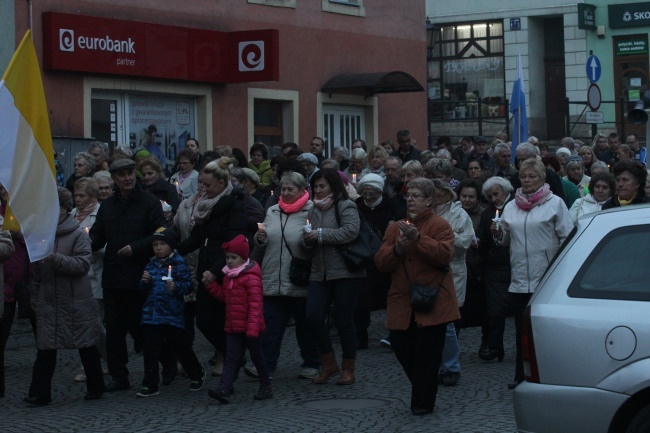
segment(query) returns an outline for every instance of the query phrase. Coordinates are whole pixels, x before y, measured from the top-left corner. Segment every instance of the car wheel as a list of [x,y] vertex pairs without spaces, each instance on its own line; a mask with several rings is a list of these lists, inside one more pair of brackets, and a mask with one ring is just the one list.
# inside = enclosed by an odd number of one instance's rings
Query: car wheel
[[625,433],[642,433],[650,431],[650,404],[641,409],[635,416],[630,423]]

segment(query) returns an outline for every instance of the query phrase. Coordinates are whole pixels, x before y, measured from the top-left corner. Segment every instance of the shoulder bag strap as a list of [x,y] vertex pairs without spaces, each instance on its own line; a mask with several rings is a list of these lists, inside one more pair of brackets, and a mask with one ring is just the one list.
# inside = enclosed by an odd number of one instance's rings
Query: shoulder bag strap
[[287,218],[283,226],[282,220],[282,216],[285,212],[281,212],[280,215],[281,223],[280,225],[281,229],[281,233],[283,241],[289,252],[291,257],[294,258],[294,256],[286,240],[284,233],[284,229],[287,223],[288,223],[289,215],[290,214],[286,214]]

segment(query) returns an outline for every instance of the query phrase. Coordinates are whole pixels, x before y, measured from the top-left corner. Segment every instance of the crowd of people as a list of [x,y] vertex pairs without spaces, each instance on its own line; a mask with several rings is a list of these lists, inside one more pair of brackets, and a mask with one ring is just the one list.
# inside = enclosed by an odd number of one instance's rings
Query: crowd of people
[[[354,385],[357,351],[369,348],[370,312],[386,308],[387,335],[380,344],[393,350],[412,386],[410,409],[415,416],[433,412],[438,386],[455,386],[461,378],[460,349],[463,327],[481,327],[482,341],[476,353],[483,361],[503,361],[506,317],[514,316],[516,335],[516,364],[511,389],[524,380],[520,319],[548,263],[581,216],[609,208],[644,203],[648,192],[645,150],[634,133],[621,145],[616,134],[597,135],[589,146],[566,136],[555,153],[534,137],[513,147],[506,137],[462,137],[455,148],[448,137],[439,138],[435,151],[418,149],[408,130],[399,130],[396,149],[390,141],[371,147],[357,138],[349,149],[336,145],[327,159],[325,140],[314,136],[306,153],[294,142],[270,149],[260,141],[249,148],[250,162],[239,150],[224,146],[201,153],[199,142],[191,137],[167,174],[164,162],[144,149],[134,155],[126,149],[117,149],[112,156],[99,141],[74,157],[74,172],[58,189],[60,207],[55,250],[45,259],[31,264],[20,232],[0,231],[0,262],[4,262],[4,312],[0,324],[0,397],[4,396],[4,348],[15,317],[30,318],[38,350],[25,403],[37,406],[48,405],[58,349],[79,349],[82,369],[73,379],[87,384],[86,400],[99,399],[103,393],[130,389],[136,379],[129,373],[127,336],[131,336],[135,352],[143,352],[144,374],[137,397],[154,397],[181,374],[189,378],[189,391],[202,390],[208,373],[221,379],[207,394],[224,404],[231,401],[239,369],[260,380],[256,401],[273,397],[272,376],[278,367],[284,334],[293,322],[302,361],[295,374],[322,386],[332,381],[340,386]],[[344,252],[367,222],[382,238],[381,245],[364,267],[351,267]],[[412,307],[410,297],[414,284],[439,288],[434,304],[424,311]],[[208,372],[192,350],[196,327],[214,349]],[[330,338],[334,327],[340,339],[340,359]],[[7,191],[1,190],[2,215],[7,203]],[[246,366],[247,349],[253,365]]]

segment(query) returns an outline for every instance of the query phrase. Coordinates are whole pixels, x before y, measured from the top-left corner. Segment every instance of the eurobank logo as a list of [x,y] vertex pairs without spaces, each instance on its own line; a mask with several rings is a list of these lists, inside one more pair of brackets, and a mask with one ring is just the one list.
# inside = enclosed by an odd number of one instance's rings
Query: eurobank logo
[[75,40],[75,31],[70,29],[59,29],[59,49],[64,52],[75,52],[76,48],[83,50],[91,50],[112,52],[121,53],[136,54],[135,43],[131,38],[124,40],[110,38],[108,35],[101,37],[95,37],[80,35]]
[[239,42],[239,72],[263,71],[265,67],[265,52],[264,41],[258,40],[260,41],[245,41]]

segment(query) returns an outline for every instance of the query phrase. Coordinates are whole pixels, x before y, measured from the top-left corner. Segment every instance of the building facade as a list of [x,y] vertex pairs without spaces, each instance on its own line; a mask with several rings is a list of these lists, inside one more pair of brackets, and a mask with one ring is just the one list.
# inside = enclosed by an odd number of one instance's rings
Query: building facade
[[223,144],[246,151],[257,140],[273,145],[296,141],[306,151],[313,135],[326,138],[329,146],[349,146],[354,138],[362,137],[371,145],[393,138],[399,129],[411,129],[415,140],[426,143],[426,99],[417,87],[426,83],[424,8],[423,1],[361,0],[258,0],[174,2],[146,0],[135,2],[125,0],[97,1],[72,0],[64,2],[44,0],[27,2],[3,2],[3,13],[12,11],[14,19],[9,23],[11,38],[6,38],[0,56],[2,70],[27,28],[31,28],[41,66],[54,143],[59,153],[73,153],[83,149],[91,137],[115,146],[140,147],[147,132],[153,132],[161,153],[170,167],[187,137],[197,137],[204,151]]

